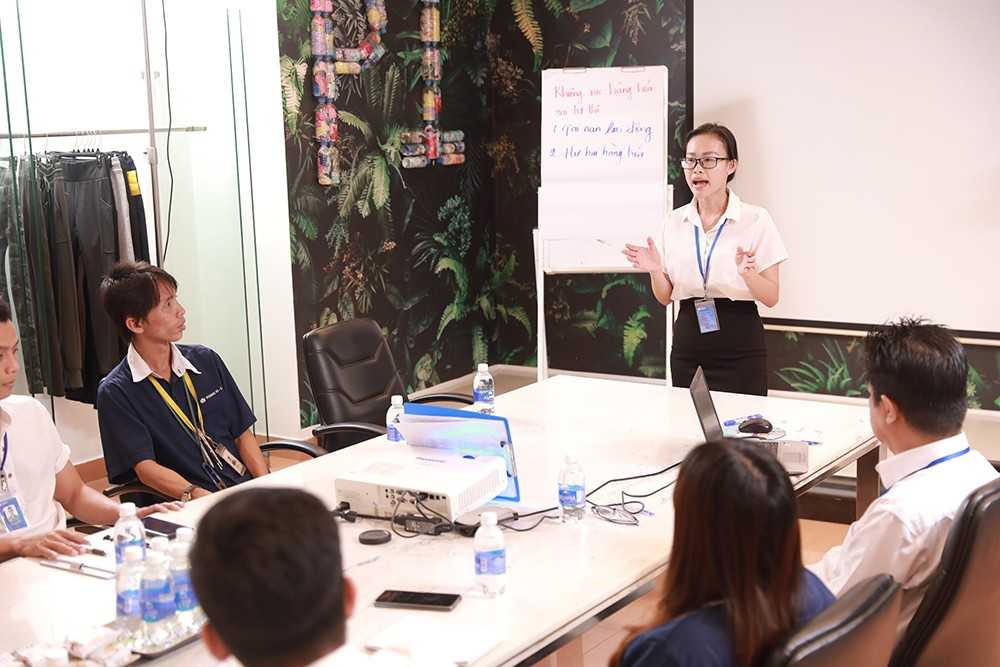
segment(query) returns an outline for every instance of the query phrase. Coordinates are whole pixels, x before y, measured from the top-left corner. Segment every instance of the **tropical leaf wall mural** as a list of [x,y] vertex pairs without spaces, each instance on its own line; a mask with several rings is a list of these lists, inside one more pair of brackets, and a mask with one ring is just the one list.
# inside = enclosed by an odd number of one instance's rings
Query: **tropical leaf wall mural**
[[[338,77],[334,89],[340,124],[339,155],[342,184],[333,188],[316,185],[315,112],[309,54],[310,0],[277,0],[282,104],[284,113],[296,331],[299,337],[316,327],[355,317],[373,317],[385,331],[409,391],[471,372],[478,361],[535,365],[535,292],[531,231],[537,224],[537,189],[540,183],[540,77],[544,68],[661,65],[669,67],[670,156],[678,156],[688,127],[688,3],[678,0],[440,0],[442,126],[465,132],[466,163],[445,169],[401,169],[401,133],[416,124],[421,105],[420,1],[387,0],[389,23],[384,39],[387,55],[359,76]],[[547,323],[551,367],[651,377],[665,376],[665,312],[652,295],[645,275],[611,274],[552,277],[546,281]],[[768,332],[772,388],[864,396],[859,341],[850,338]],[[969,352],[976,372],[970,375],[970,403],[1000,410],[1000,352],[985,348]],[[337,0],[332,16],[335,44],[357,44],[367,29],[363,0]],[[318,418],[300,357],[300,410],[303,426]],[[691,199],[674,160],[669,169],[677,206]]]

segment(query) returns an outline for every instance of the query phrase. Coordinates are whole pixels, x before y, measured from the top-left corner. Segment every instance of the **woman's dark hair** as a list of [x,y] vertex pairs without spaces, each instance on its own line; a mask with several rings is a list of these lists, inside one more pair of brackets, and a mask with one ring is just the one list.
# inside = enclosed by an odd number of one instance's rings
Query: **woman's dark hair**
[[232,653],[247,667],[311,663],[343,643],[346,636],[345,593],[338,528],[334,518],[320,499],[302,490],[287,488],[257,488],[237,491],[212,506],[199,522],[197,537],[190,553],[191,577],[195,592],[210,623]]
[[176,290],[177,286],[176,279],[164,270],[145,262],[122,261],[114,264],[101,284],[102,301],[105,310],[125,340],[131,340],[132,334],[126,323],[129,318],[144,319],[160,302],[159,284],[164,284]]
[[874,328],[869,332],[864,345],[868,381],[875,401],[886,395],[897,405],[909,424],[920,431],[933,436],[950,436],[961,430],[967,409],[967,383],[969,366],[963,346],[944,328],[921,319],[904,318],[898,321]]
[[[711,135],[716,137],[725,145],[728,159],[735,160],[739,160],[737,142],[735,136],[730,129],[725,126],[714,123],[705,123],[693,129],[686,135],[684,143],[685,147],[694,137],[702,135]],[[735,171],[727,176],[727,183],[732,181],[735,176]]]
[[797,620],[796,603],[803,573],[797,505],[790,479],[776,458],[760,445],[736,440],[708,442],[691,450],[682,462],[674,492],[674,534],[670,556],[654,620],[645,626],[633,628],[610,663],[611,667],[620,667],[627,645],[639,634],[714,602],[722,602],[731,632],[734,664],[743,667],[755,665],[774,645],[794,629]]

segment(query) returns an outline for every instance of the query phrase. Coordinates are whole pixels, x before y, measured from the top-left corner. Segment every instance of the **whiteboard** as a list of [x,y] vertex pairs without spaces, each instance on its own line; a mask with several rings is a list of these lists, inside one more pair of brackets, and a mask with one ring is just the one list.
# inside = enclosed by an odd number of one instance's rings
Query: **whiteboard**
[[739,142],[741,161],[732,187],[744,200],[769,209],[792,256],[781,268],[781,300],[775,309],[761,309],[765,316],[802,320],[871,324],[909,314],[921,315],[963,331],[1000,332],[998,250],[1000,246],[1000,4],[997,0],[925,1],[886,0],[874,3],[806,3],[772,0],[740,4],[724,0],[699,0],[694,15],[694,123],[716,121],[732,127]]
[[538,225],[545,253],[543,261],[546,271],[633,271],[621,252],[625,242],[644,243],[646,236],[658,237],[673,200],[667,182],[667,107],[667,69],[661,65],[648,67],[545,70],[542,74],[541,168],[542,184],[538,192]]

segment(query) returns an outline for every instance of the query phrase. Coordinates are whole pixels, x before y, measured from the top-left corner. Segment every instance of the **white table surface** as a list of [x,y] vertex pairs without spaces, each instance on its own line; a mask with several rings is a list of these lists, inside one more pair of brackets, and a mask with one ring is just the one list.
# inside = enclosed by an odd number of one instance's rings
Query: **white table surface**
[[[528,533],[505,532],[509,563],[507,593],[492,600],[474,591],[473,540],[456,535],[402,539],[395,536],[387,546],[363,546],[356,539],[361,530],[388,527],[384,522],[339,523],[345,570],[358,587],[357,611],[349,623],[349,641],[359,644],[410,612],[371,607],[376,595],[389,588],[461,593],[464,598],[453,612],[434,617],[443,625],[472,623],[495,635],[501,642],[476,665],[515,664],[578,628],[661,573],[666,563],[673,530],[672,487],[645,501],[650,514],[640,516],[639,526],[612,525],[589,513],[578,526],[548,521]],[[687,390],[655,385],[565,376],[557,376],[497,397],[497,412],[510,420],[522,491],[522,507],[528,511],[556,504],[558,472],[565,452],[574,452],[585,469],[589,489],[610,478],[650,473],[676,462],[703,437]],[[114,583],[51,569],[27,558],[0,563],[0,652],[42,642],[59,642],[74,627],[106,623],[114,619]],[[810,472],[793,480],[797,488],[804,488],[875,446],[864,407],[780,398],[766,398],[714,393],[720,419],[760,412],[789,431],[789,437],[816,435],[823,443],[809,448]],[[334,508],[333,482],[337,473],[365,466],[393,446],[382,437],[287,468],[248,483],[255,486],[288,486],[309,489]],[[590,499],[600,502],[618,502],[621,491],[647,493],[675,479],[675,470],[659,477],[611,486]],[[215,665],[200,642],[157,660],[156,665]],[[194,527],[201,514],[231,489],[190,503],[181,511],[164,517]]]

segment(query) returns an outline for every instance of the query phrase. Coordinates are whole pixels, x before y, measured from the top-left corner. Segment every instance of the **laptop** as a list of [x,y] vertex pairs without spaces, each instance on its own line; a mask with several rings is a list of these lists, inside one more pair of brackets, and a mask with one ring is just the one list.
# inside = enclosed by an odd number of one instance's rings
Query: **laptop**
[[[693,378],[689,389],[706,441],[715,441],[724,439],[724,430],[717,413],[703,369],[699,365]],[[750,437],[741,439],[752,441],[768,448],[791,475],[808,473],[808,445],[802,441],[780,440],[767,440]]]

